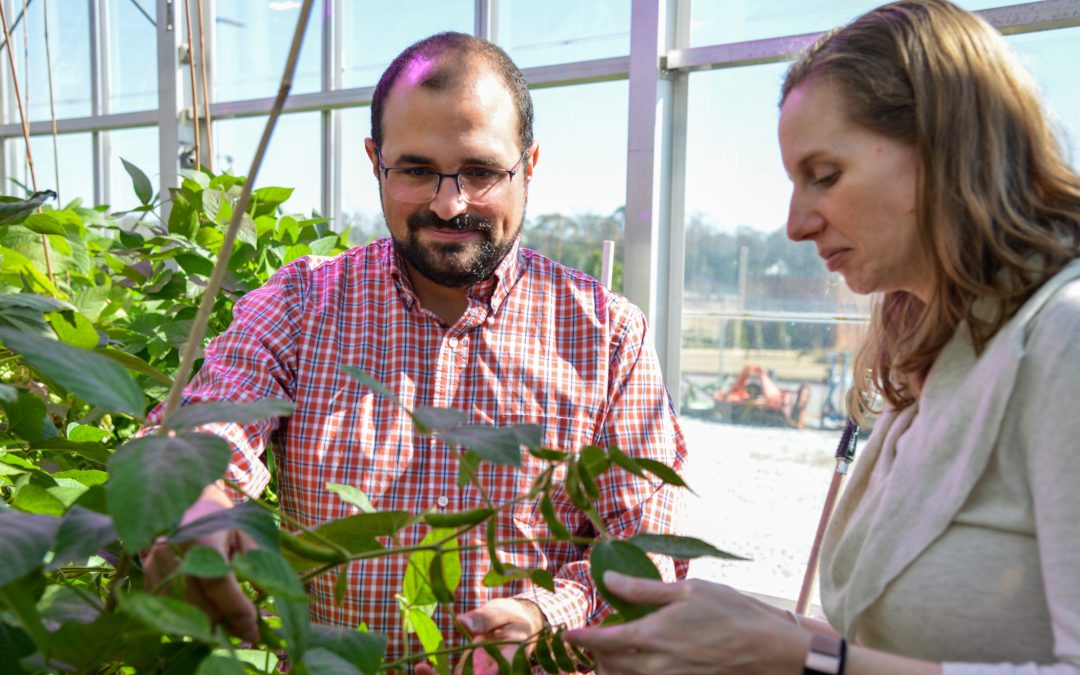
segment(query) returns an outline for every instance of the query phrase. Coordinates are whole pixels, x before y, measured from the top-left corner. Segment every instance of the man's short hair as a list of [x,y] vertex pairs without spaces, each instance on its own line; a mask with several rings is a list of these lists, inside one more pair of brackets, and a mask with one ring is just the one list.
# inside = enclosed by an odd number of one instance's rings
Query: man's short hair
[[[371,136],[377,146],[381,146],[383,129],[382,118],[385,101],[402,72],[411,64],[423,61],[432,61],[449,53],[457,53],[469,58],[477,58],[501,77],[513,98],[518,112],[520,145],[523,156],[533,144],[533,127],[534,113],[532,100],[524,76],[503,49],[486,40],[457,32],[442,32],[418,41],[407,48],[394,59],[380,78],[373,95],[371,105]],[[463,62],[449,60],[427,73],[419,86],[439,91],[453,86],[464,71]]]

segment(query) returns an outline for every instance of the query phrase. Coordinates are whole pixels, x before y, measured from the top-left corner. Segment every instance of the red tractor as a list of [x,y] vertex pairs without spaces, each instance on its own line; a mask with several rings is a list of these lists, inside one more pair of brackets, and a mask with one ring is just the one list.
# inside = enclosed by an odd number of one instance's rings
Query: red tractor
[[795,391],[781,388],[776,382],[768,369],[759,365],[747,365],[729,387],[714,394],[716,417],[726,421],[747,424],[801,428],[805,426],[810,397],[810,387],[803,382]]

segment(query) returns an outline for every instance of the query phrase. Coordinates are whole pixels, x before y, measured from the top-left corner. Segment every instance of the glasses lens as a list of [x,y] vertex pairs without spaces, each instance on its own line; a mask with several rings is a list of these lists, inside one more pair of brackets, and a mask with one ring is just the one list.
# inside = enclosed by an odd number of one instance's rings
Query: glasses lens
[[460,185],[466,199],[469,203],[478,204],[486,203],[498,198],[505,190],[510,181],[510,174],[502,171],[478,169],[473,171],[465,172],[460,175]]
[[387,190],[392,197],[400,201],[414,203],[425,203],[431,201],[435,193],[435,187],[439,177],[432,172],[425,169],[389,169],[386,173]]

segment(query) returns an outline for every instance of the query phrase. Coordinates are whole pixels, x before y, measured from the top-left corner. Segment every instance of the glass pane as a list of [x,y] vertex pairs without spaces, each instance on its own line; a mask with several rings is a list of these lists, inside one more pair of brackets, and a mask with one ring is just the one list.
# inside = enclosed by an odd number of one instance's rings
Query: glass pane
[[147,1],[133,2],[129,0],[110,0],[108,5],[110,74],[109,83],[109,111],[115,113],[158,108],[157,86],[156,2]]
[[[295,1],[273,1],[256,5],[246,0],[217,0],[214,19],[214,101],[232,101],[275,96],[278,90],[302,4]],[[317,3],[309,21],[291,88],[291,94],[315,92],[321,89],[321,67],[322,33],[319,8],[323,3]]]
[[575,0],[552,0],[544,3],[525,0],[508,0],[499,3],[497,18],[497,41],[521,68],[625,55],[629,54],[631,0],[592,0],[586,3]]
[[[750,0],[726,0],[722,2],[693,2],[691,10],[691,46],[736,42],[822,31],[841,25],[882,4],[879,0],[781,0],[769,2]],[[973,11],[1009,4],[1004,0],[960,0],[956,4]]]
[[1042,92],[1050,113],[1060,130],[1060,139],[1073,168],[1080,173],[1080,91],[1072,64],[1080,62],[1080,27],[1010,36],[1007,38],[1020,55],[1021,59],[1033,74]]
[[773,64],[690,74],[686,183],[685,262],[680,379],[681,405],[691,450],[687,474],[709,482],[709,491],[690,504],[691,534],[754,560],[747,562],[693,561],[691,574],[720,580],[744,590],[790,598],[797,597],[805,564],[834,463],[833,455],[845,417],[842,400],[851,379],[852,350],[864,323],[836,321],[836,315],[863,315],[866,301],[851,294],[839,276],[828,273],[812,245],[791,243],[784,233],[791,186],[782,166],[777,139],[779,83],[788,64]]
[[[81,198],[83,206],[92,206],[94,201],[93,186],[92,135],[88,133],[58,135],[55,156],[52,136],[31,136],[31,148],[37,185],[40,190],[51,189],[58,193],[58,198],[52,205],[64,205],[77,198]],[[25,158],[25,145],[22,138],[14,138],[5,143],[5,149],[15,168],[13,177],[28,188],[32,186]],[[7,180],[3,189],[5,194],[24,197],[24,190]],[[59,175],[57,175],[54,157],[59,157]]]
[[[313,210],[321,211],[321,129],[320,112],[310,112],[285,115],[279,118],[257,178],[255,188],[273,186],[294,188],[294,192],[285,205],[286,210],[308,214]],[[217,171],[247,176],[266,122],[266,117],[214,121],[214,134]]]
[[[36,2],[27,4],[27,18],[15,25],[15,21],[22,13],[24,3],[20,0],[7,1],[7,15],[14,48],[18,82],[23,99],[24,109],[31,120],[50,119],[50,88],[47,56],[51,57],[52,88],[56,118],[87,116],[91,113],[90,61],[88,3],[80,2],[64,4]],[[18,111],[12,89],[8,87],[10,97],[6,118],[7,122],[19,123]],[[5,82],[12,82],[8,54],[2,54],[2,71]],[[48,25],[49,55],[45,46],[46,25],[44,19],[46,7],[48,11]]]
[[616,259],[612,287],[621,290],[626,179],[626,154],[628,106],[628,83],[624,81],[611,82],[534,90],[535,136],[540,145],[539,158],[530,187],[527,218],[523,233],[523,244],[549,257],[599,278],[603,239],[616,241]]
[[[343,4],[342,18],[344,35],[342,84],[344,88],[373,86],[394,57],[410,44],[437,32],[452,31],[472,34],[474,26],[474,0],[415,0],[397,5],[388,11],[386,3],[373,0],[351,0]],[[387,16],[391,11],[393,15],[392,20]]]
[[141,169],[150,180],[156,195],[160,185],[159,150],[159,138],[157,126],[144,128],[127,129],[108,132],[109,150],[108,166],[110,179],[108,201],[111,209],[115,211],[129,210],[141,204],[132,186],[132,181],[123,164],[121,158]]
[[364,150],[364,139],[370,136],[370,107],[345,109],[341,111],[342,130],[341,137],[342,161],[341,182],[341,197],[342,223],[334,226],[336,230],[342,230],[346,227],[350,228],[350,240],[355,243],[361,243],[388,235],[382,213],[377,180],[373,172],[371,163]]

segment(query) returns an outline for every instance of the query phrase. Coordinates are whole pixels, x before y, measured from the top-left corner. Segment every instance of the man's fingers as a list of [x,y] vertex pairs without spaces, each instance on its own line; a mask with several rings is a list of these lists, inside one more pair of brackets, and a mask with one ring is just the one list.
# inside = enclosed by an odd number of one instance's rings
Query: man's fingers
[[599,654],[630,653],[636,651],[637,643],[629,628],[630,624],[613,626],[580,628],[566,631],[563,635],[564,639],[569,642]]
[[257,611],[254,605],[241,589],[239,583],[233,575],[229,574],[223,577],[204,579],[189,579],[189,583],[199,585],[202,596],[209,605],[208,614],[224,623],[230,632],[244,640],[251,642],[258,642]]
[[669,604],[679,598],[684,590],[676,583],[669,583],[625,575],[616,572],[608,571],[603,574],[604,585],[614,594],[628,601],[641,604],[657,604],[664,605]]

